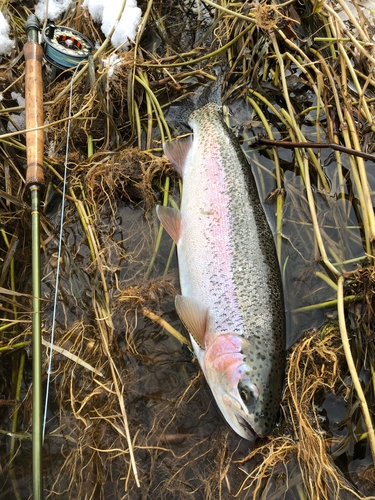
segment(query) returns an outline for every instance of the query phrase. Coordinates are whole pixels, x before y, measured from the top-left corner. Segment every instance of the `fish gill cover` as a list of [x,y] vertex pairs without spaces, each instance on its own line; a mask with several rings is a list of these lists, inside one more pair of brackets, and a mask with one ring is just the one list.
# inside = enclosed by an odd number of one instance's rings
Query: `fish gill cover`
[[[43,469],[45,498],[260,499],[347,499],[375,497],[373,421],[374,399],[374,203],[375,181],[372,161],[355,156],[355,151],[374,152],[373,10],[364,10],[358,2],[349,10],[343,0],[334,3],[307,1],[285,5],[196,1],[141,1],[142,21],[128,52],[118,54],[115,71],[109,76],[115,50],[80,1],[55,21],[100,42],[98,51],[73,84],[72,113],[57,313],[53,351],[44,345],[43,375],[45,389],[49,356],[52,362]],[[222,418],[196,362],[191,361],[186,334],[173,306],[179,285],[174,245],[157,222],[155,204],[179,208],[181,183],[162,152],[162,142],[181,136],[179,124],[166,121],[168,106],[183,101],[216,78],[215,68],[227,65],[223,83],[224,116],[244,150],[257,181],[258,191],[274,234],[286,301],[287,325],[287,367],[279,422],[271,435],[252,444],[238,437]],[[4,3],[2,11],[10,27],[10,46],[0,70],[1,112],[0,305],[1,309],[0,366],[0,494],[4,498],[29,499],[31,492],[31,321],[30,204],[24,181],[26,158],[24,134],[10,115],[24,111],[12,95],[24,96],[22,47],[26,41],[24,23],[35,3],[27,1]],[[71,71],[55,76],[49,65],[44,63],[45,143],[44,162],[46,181],[41,229],[43,343],[50,341],[68,112]],[[292,150],[259,145],[258,136],[292,142],[336,143],[354,150],[352,155],[328,149],[302,147]],[[7,135],[9,122],[17,130]]]

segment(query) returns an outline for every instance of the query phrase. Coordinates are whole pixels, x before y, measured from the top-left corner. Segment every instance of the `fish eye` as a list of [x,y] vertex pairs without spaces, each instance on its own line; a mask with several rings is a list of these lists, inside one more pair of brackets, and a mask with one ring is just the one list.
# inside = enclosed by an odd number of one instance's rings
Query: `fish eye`
[[250,394],[248,390],[246,388],[242,388],[240,391],[240,395],[242,399],[245,403],[249,402],[250,398]]
[[239,385],[238,386],[239,393],[242,400],[245,404],[247,406],[251,406],[255,403],[259,396],[259,392],[257,388],[254,384],[249,383],[249,381],[240,381]]

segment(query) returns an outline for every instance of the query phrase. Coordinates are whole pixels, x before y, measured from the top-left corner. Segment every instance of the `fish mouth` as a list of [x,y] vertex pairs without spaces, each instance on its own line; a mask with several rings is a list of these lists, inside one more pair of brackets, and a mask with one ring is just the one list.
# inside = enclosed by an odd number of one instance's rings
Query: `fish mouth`
[[[253,441],[258,438],[263,438],[267,436],[270,432],[264,432],[263,428],[256,425],[257,429],[256,431],[252,424],[251,425],[249,420],[253,418],[251,414],[247,415],[243,411],[234,409],[235,416],[239,425],[244,432],[238,433],[249,440]],[[245,418],[245,416],[248,417],[250,418]]]
[[230,409],[232,416],[231,418],[228,418],[228,414],[224,411],[223,414],[227,421],[231,426],[235,432],[245,439],[253,441],[260,436],[259,432],[256,432],[248,420],[252,420],[252,415],[245,411],[241,406],[239,402],[232,395],[226,394],[223,398],[224,408],[225,406]]
[[254,440],[259,437],[259,436],[255,431],[248,421],[246,419],[236,412],[236,416],[238,423],[240,426],[244,431],[241,435],[246,439],[250,440]]

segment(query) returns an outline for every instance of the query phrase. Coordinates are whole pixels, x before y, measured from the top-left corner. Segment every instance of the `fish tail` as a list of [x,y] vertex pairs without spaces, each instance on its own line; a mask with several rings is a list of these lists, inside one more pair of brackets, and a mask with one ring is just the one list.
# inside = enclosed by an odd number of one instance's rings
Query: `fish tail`
[[195,104],[195,109],[198,109],[210,103],[217,104],[222,109],[222,88],[224,77],[225,69],[221,67],[215,68],[216,80],[211,83],[203,88],[201,92],[197,96]]
[[212,81],[208,84],[197,89],[193,95],[174,104],[169,108],[167,116],[168,121],[178,124],[182,124],[187,125],[189,116],[196,110],[205,106],[206,104],[213,103],[222,108],[222,89],[226,67],[222,66],[219,66],[214,69],[216,77],[216,80]]

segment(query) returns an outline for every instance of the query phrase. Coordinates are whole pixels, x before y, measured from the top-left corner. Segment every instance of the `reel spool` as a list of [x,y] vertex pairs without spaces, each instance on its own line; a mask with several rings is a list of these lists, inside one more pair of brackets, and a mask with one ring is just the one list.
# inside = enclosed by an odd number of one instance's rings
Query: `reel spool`
[[94,50],[94,45],[91,40],[77,31],[68,27],[56,26],[52,23],[42,31],[42,42],[44,50],[44,56],[48,62],[57,68],[64,70],[75,67],[81,62],[87,60]]

